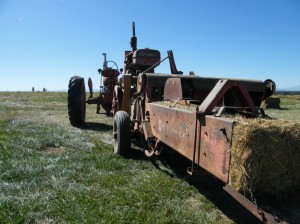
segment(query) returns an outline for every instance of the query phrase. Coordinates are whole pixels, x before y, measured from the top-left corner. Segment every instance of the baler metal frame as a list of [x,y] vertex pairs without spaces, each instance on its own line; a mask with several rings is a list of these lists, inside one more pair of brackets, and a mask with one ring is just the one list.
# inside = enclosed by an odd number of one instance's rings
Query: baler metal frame
[[[102,102],[110,105],[114,116],[113,130],[114,146],[114,153],[121,155],[127,155],[131,147],[131,137],[137,135],[142,144],[145,155],[149,157],[160,154],[163,148],[167,146],[180,153],[191,161],[191,166],[186,169],[190,175],[197,175],[200,171],[209,173],[221,180],[224,184],[224,190],[260,220],[265,223],[278,223],[278,218],[258,208],[255,201],[251,201],[246,197],[232,189],[229,185],[230,152],[234,122],[230,117],[224,117],[223,114],[241,114],[247,117],[253,117],[264,116],[264,111],[260,107],[262,101],[270,96],[275,92],[276,86],[272,80],[268,79],[264,81],[200,77],[191,72],[187,76],[177,69],[172,51],[168,51],[168,56],[161,61],[159,51],[150,49],[137,49],[137,38],[135,34],[135,24],[132,25],[131,51],[125,51],[124,68],[124,73],[121,79],[114,83],[113,90],[109,96],[100,93],[100,97],[92,98],[92,83],[89,79],[90,96],[86,103],[97,103],[97,113]],[[159,74],[154,71],[156,67],[166,59],[169,59],[171,74]],[[100,73],[111,68],[107,67],[105,54],[104,66]],[[120,73],[116,70],[114,74]],[[110,100],[112,104],[106,103]]]
[[[230,152],[232,132],[234,121],[228,118],[221,117],[225,112],[240,113],[245,116],[252,117],[265,116],[260,107],[261,101],[275,93],[275,84],[271,79],[266,81],[207,78],[196,76],[191,71],[189,75],[184,75],[177,70],[172,51],[167,52],[170,63],[171,74],[160,74],[154,73],[154,69],[161,61],[157,62],[151,66],[140,70],[128,62],[132,62],[132,56],[137,49],[136,46],[135,27],[133,22],[132,52],[125,54],[125,63],[123,79],[123,86],[115,86],[115,95],[122,93],[122,99],[115,100],[116,104],[122,100],[122,105],[117,107],[119,109],[114,111],[115,118],[121,113],[131,126],[122,129],[125,131],[139,134],[146,156],[159,155],[165,144],[189,159],[192,163],[187,170],[189,174],[193,175],[198,173],[199,168],[205,170],[225,183],[224,190],[240,203],[261,221],[267,223],[277,223],[278,219],[270,214],[260,209],[246,197],[235,191],[228,185],[229,179]],[[118,136],[118,120],[114,118],[114,138],[116,143],[130,141],[130,139],[123,139]],[[130,149],[130,144],[128,148],[115,148],[115,153],[123,155],[127,154]],[[168,106],[163,104],[163,102],[169,102]]]

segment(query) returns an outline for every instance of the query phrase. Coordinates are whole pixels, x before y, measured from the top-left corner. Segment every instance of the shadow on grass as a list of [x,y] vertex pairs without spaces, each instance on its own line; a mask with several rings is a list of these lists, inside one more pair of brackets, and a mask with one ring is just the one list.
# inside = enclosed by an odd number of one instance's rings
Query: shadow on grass
[[146,157],[142,149],[142,142],[141,142],[139,137],[135,136],[135,132],[131,137],[131,143],[132,141],[130,153],[129,154],[125,156],[125,158],[129,158],[135,160],[147,161],[151,161],[154,159],[152,158]]
[[141,149],[141,145],[139,140],[133,137],[132,149],[128,157],[135,160],[147,160],[151,162],[158,170],[165,173],[171,177],[174,177],[182,179],[186,181],[197,189],[199,193],[203,195],[207,198],[219,209],[228,217],[236,223],[254,223],[262,223],[256,218],[247,210],[227,193],[223,189],[224,183],[219,180],[212,175],[202,176],[190,176],[187,172],[187,167],[190,167],[192,162],[175,151],[167,148],[162,152],[160,156],[150,158],[146,157]]
[[[174,172],[176,177],[183,179],[196,188],[200,193],[206,197],[228,217],[237,223],[262,223],[233,198],[222,189],[225,185],[224,183],[212,175],[198,176],[191,176],[187,174],[187,167],[191,167],[191,161],[187,159],[175,151],[173,150],[166,150],[162,155],[155,160],[151,160],[155,167],[174,178],[174,174],[162,169],[156,161],[159,160],[164,166],[169,168]],[[276,215],[289,223],[299,223],[300,217],[300,192],[296,192],[290,195],[286,195],[285,198],[281,198],[277,199],[273,197],[267,197],[265,196],[256,198],[261,208],[267,212]]]
[[279,110],[291,110],[288,108],[284,107],[280,107]]
[[283,110],[283,111],[287,110],[291,110],[289,108],[285,107],[281,107],[277,108],[270,108],[264,109],[268,111],[269,110],[273,110],[274,111],[278,110],[279,111]]
[[83,126],[79,127],[84,130],[101,131],[111,131],[113,130],[113,126],[112,125],[108,125],[103,123],[90,122],[86,122]]
[[257,201],[260,202],[260,207],[264,210],[271,213],[275,214],[283,220],[287,222],[287,223],[294,224],[299,223],[300,217],[300,194],[299,192],[295,192],[292,194],[288,194],[281,198],[282,197],[278,197],[266,196],[267,195],[256,197]]
[[[159,158],[150,160],[156,168],[169,175],[172,177],[176,176],[175,177],[183,179],[196,188],[200,194],[204,195],[207,198],[219,209],[228,217],[236,223],[262,223],[256,218],[247,210],[227,193],[223,189],[224,183],[219,180],[212,175],[200,176],[190,176],[187,172],[187,167],[191,167],[191,161],[182,156],[175,151],[171,150],[165,150]],[[171,173],[166,170],[161,168],[157,162],[155,161],[159,160],[165,167],[167,167],[175,173]]]

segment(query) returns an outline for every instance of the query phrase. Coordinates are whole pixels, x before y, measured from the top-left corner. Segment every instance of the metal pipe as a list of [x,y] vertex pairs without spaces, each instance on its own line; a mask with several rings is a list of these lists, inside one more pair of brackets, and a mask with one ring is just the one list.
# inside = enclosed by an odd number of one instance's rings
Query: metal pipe
[[170,57],[168,56],[166,57],[162,60],[156,63],[155,64],[144,71],[141,73],[145,73],[154,68],[157,67],[157,66],[168,58]]

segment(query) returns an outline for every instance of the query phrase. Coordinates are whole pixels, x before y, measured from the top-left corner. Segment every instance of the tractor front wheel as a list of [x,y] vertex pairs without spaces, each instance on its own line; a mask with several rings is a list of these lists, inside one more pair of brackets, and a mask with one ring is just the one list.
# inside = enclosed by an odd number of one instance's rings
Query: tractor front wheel
[[129,151],[131,147],[131,141],[130,118],[127,112],[123,111],[118,111],[114,116],[113,132],[114,142],[114,153],[120,155],[125,156]]
[[86,98],[85,87],[84,78],[78,76],[74,76],[70,79],[68,89],[68,111],[70,123],[75,126],[80,126],[84,124],[85,123],[86,107]]

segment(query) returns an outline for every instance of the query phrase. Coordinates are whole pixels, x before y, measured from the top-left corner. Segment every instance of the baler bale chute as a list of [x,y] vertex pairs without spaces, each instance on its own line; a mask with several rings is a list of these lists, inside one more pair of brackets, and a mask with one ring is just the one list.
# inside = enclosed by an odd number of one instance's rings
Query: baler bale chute
[[[135,35],[135,25],[133,22],[133,35],[131,39],[131,50],[125,51],[124,66],[124,73],[119,81],[115,79],[119,74],[118,70],[113,71],[113,80],[110,84],[109,91],[105,94],[100,92],[100,97],[95,99],[91,97],[85,102],[101,104],[105,102],[107,112],[110,108],[114,116],[113,130],[114,146],[114,153],[121,155],[129,155],[131,148],[131,138],[136,138],[140,141],[145,155],[149,157],[159,155],[164,148],[171,148],[190,160],[192,165],[186,169],[190,175],[197,175],[206,171],[224,183],[224,190],[239,202],[261,221],[267,223],[278,223],[279,219],[275,216],[259,208],[253,198],[252,191],[250,190],[251,197],[230,186],[232,162],[232,147],[234,139],[234,131],[238,124],[239,118],[252,120],[265,118],[264,110],[260,108],[262,101],[268,98],[275,92],[276,86],[270,78],[265,81],[240,79],[201,77],[190,71],[188,76],[177,70],[172,50],[167,52],[167,57],[161,60],[161,55],[158,50],[150,49],[137,49],[137,39]],[[155,68],[161,64],[165,59],[169,59],[171,74],[166,74],[155,73]],[[300,125],[296,125],[296,131],[300,131]],[[103,72],[107,69],[112,69],[103,66]],[[299,155],[300,150],[294,150]],[[84,102],[81,97],[80,102]],[[72,115],[70,119],[72,124]]]

